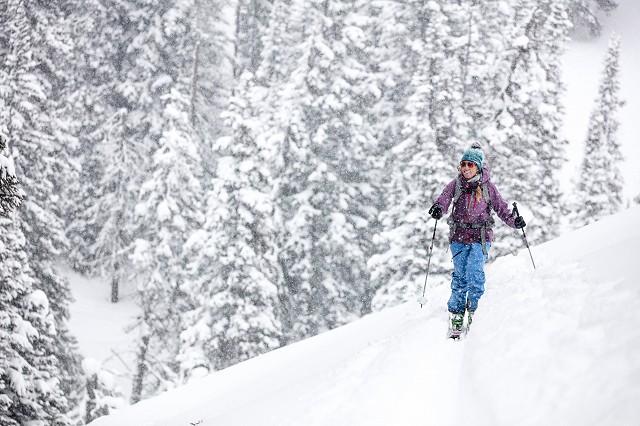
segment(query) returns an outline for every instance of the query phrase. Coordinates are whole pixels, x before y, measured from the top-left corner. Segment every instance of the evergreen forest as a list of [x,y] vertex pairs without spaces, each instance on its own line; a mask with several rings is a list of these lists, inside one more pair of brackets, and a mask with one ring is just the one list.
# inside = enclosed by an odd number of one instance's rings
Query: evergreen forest
[[[616,112],[621,106],[618,77],[620,40],[612,37],[585,144],[584,169],[591,171],[574,194],[562,194],[558,178],[565,156],[560,58],[570,37],[599,37],[603,27],[597,17],[616,9],[616,0],[3,0],[0,4],[0,236],[0,425],[82,425],[111,411],[118,396],[83,366],[77,342],[67,326],[72,296],[62,267],[108,282],[112,303],[120,301],[123,288],[133,289],[139,314],[127,331],[136,337],[136,362],[131,367],[130,404],[189,381],[196,373],[212,372],[347,323],[362,316],[415,298],[424,282],[430,240],[435,224],[427,212],[446,184],[455,178],[461,153],[474,142],[482,144],[486,166],[505,200],[529,207],[527,237],[533,246],[558,236],[566,216],[578,227],[623,208]],[[440,224],[431,262],[430,285],[447,283],[451,267],[445,223]],[[499,222],[491,257],[521,250],[521,234]],[[591,199],[588,209],[575,209],[576,199]]]

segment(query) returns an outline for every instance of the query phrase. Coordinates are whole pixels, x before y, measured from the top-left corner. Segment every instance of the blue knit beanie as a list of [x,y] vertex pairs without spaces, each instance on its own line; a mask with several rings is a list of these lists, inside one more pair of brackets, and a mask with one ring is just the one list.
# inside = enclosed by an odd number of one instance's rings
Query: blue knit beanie
[[481,171],[483,167],[483,153],[479,148],[478,144],[473,144],[471,148],[465,151],[460,161],[470,161],[476,164]]

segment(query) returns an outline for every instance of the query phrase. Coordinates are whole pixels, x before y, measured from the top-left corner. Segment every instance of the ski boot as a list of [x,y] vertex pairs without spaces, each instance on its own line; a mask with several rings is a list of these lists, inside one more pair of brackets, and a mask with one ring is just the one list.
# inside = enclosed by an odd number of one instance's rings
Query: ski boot
[[469,330],[472,323],[475,310],[468,310],[467,313],[467,331]]
[[450,325],[448,335],[449,338],[457,340],[461,338],[465,332],[464,327],[464,313],[450,313]]
[[469,301],[468,300],[465,308],[467,313],[467,326],[466,328],[468,333],[468,331],[473,321],[473,317],[475,313],[475,309],[473,310],[471,310],[469,305]]

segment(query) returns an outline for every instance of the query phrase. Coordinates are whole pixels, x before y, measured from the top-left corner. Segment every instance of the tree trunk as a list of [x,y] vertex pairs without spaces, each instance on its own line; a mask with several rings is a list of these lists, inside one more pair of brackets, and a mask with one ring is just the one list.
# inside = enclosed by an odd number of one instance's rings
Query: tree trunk
[[95,420],[94,413],[96,406],[96,391],[98,384],[98,379],[97,374],[94,374],[88,378],[86,386],[87,398],[86,406],[85,421],[86,424],[90,423],[93,420]]
[[142,391],[145,377],[147,369],[146,362],[146,356],[150,339],[149,336],[144,336],[141,343],[138,356],[137,361],[136,373],[133,381],[133,385],[131,399],[131,404],[135,404],[141,400]]
[[194,62],[192,79],[190,107],[190,121],[192,126],[195,127],[196,123],[196,111],[197,95],[199,76],[199,68],[200,46],[199,41],[196,45],[194,55]]
[[119,300],[119,264],[115,262],[114,269],[112,278],[111,289],[111,302],[116,304]]

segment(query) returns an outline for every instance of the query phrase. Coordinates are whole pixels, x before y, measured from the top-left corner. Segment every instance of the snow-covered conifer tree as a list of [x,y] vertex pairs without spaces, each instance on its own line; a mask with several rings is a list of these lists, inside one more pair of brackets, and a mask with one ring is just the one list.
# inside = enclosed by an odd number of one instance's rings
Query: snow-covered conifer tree
[[15,167],[10,157],[4,155],[7,145],[4,137],[0,134],[0,217],[6,217],[14,209],[19,206],[24,197],[24,193],[19,188],[17,179],[15,175]]
[[[513,11],[509,1],[499,0],[481,0],[463,4],[462,10],[458,11],[457,28],[456,32],[464,35],[464,39],[453,38],[452,45],[463,42],[455,51],[462,83],[461,98],[461,107],[464,112],[457,117],[458,143],[449,143],[452,152],[446,153],[453,164],[457,163],[461,154],[470,144],[470,140],[480,140],[485,149],[485,167],[492,170],[491,153],[487,140],[492,138],[485,135],[485,128],[492,125],[496,112],[496,99],[503,88],[503,78],[505,71],[503,64],[506,49],[511,49],[511,41],[509,35],[514,25]],[[448,67],[450,73],[454,73],[455,65]],[[461,6],[451,5],[454,10],[459,10]]]
[[[73,82],[75,88],[68,100],[77,115],[74,124],[80,142],[76,154],[81,176],[67,191],[72,202],[67,215],[67,234],[71,242],[69,253],[70,263],[79,273],[102,274],[111,281],[118,282],[127,268],[127,244],[125,236],[136,223],[132,220],[134,203],[147,167],[139,161],[149,156],[149,147],[142,143],[145,120],[141,120],[144,100],[138,79],[142,72],[135,70],[136,65],[131,56],[126,54],[135,36],[138,25],[132,3],[124,0],[110,0],[103,2],[84,2],[75,13],[76,24],[74,30],[76,41],[72,66],[78,78]],[[118,234],[106,239],[116,223],[121,228]]]
[[226,109],[231,92],[237,79],[234,75],[235,60],[234,55],[235,41],[233,28],[236,21],[230,19],[234,16],[234,8],[238,3],[234,0],[194,0],[195,20],[191,36],[194,40],[193,62],[191,76],[190,120],[195,134],[200,140],[200,151],[205,168],[204,172],[207,179],[212,179],[215,167],[215,160],[212,155],[212,146],[215,140],[229,132],[221,115]]
[[262,49],[262,37],[268,28],[273,0],[236,0],[235,45],[235,65],[234,74],[238,79],[246,70],[255,75],[260,64]]
[[90,273],[109,279],[111,283],[111,302],[119,302],[120,284],[132,275],[130,256],[133,247],[135,223],[134,211],[142,178],[140,171],[145,167],[145,153],[143,147],[126,137],[127,125],[125,121],[128,115],[124,109],[115,114],[95,133],[104,132],[104,136],[98,136],[99,144],[87,152],[85,176],[91,176],[97,167],[101,170],[99,181],[95,186],[91,185],[91,199],[81,201],[80,205],[87,204],[84,209],[77,211],[69,228],[74,240],[80,245],[74,252],[77,256],[82,253],[83,258],[77,260],[84,265]]
[[134,403],[142,398],[174,386],[178,381],[178,368],[175,358],[179,350],[179,336],[182,329],[181,316],[187,302],[183,287],[189,279],[186,264],[184,244],[193,232],[201,226],[202,170],[197,144],[189,121],[190,79],[193,62],[193,41],[191,31],[194,18],[193,2],[175,1],[164,1],[158,4],[136,3],[141,25],[129,48],[136,59],[136,67],[129,72],[137,71],[134,88],[139,91],[138,120],[140,124],[137,143],[148,149],[150,156],[134,212],[136,221],[133,263],[137,285],[137,299],[141,312],[134,328],[138,333],[137,342],[138,350],[132,396]]
[[[136,206],[136,214],[143,225],[135,243],[136,247],[134,255],[136,272],[138,276],[138,302],[142,307],[139,361],[145,364],[144,371],[153,372],[152,377],[160,381],[155,385],[160,390],[172,385],[162,383],[163,379],[171,383],[177,381],[174,358],[178,352],[178,337],[182,329],[181,312],[185,308],[186,298],[183,287],[190,278],[187,271],[184,244],[194,230],[201,226],[202,220],[200,209],[201,189],[197,153],[188,124],[188,94],[174,89],[165,98],[164,128],[153,156],[151,173],[147,181],[142,184],[141,199]],[[143,370],[138,370],[134,396],[142,390],[141,386],[145,375]],[[176,84],[184,89],[189,86]]]
[[[444,159],[438,146],[437,132],[432,126],[439,127],[443,117],[438,111],[446,101],[447,94],[446,86],[439,84],[447,78],[441,74],[445,57],[443,33],[445,29],[445,16],[436,2],[430,2],[419,9],[417,24],[420,30],[411,44],[415,59],[412,78],[406,90],[411,94],[405,107],[405,118],[399,142],[390,150],[391,158],[387,166],[391,173],[391,184],[388,188],[388,207],[380,216],[382,230],[376,237],[379,253],[370,258],[371,279],[376,292],[373,302],[373,309],[379,309],[405,301],[419,293],[427,267],[428,249],[433,232],[434,221],[429,217],[428,210],[439,193],[451,178],[445,172],[453,169]],[[441,225],[431,266],[432,277],[442,270],[446,256],[445,226]],[[441,142],[447,137],[441,132]]]
[[[493,124],[484,129],[484,134],[490,145],[489,150],[493,154],[492,165],[493,179],[505,198],[520,201],[534,214],[526,220],[530,226],[527,235],[531,244],[543,242],[557,235],[560,216],[564,213],[557,174],[564,160],[564,147],[566,143],[560,132],[562,109],[559,98],[563,88],[560,76],[560,58],[570,24],[566,11],[566,1],[539,1],[521,0],[515,8],[515,24],[511,47],[504,52],[502,70],[502,90],[492,104],[496,107]],[[517,250],[522,246],[518,234],[505,227],[496,227],[496,240],[492,251],[498,253]]]
[[0,119],[11,142],[11,156],[26,199],[15,218],[26,239],[25,248],[35,288],[46,294],[55,323],[56,336],[50,340],[55,344],[49,349],[63,390],[69,397],[71,408],[79,402],[78,393],[82,391],[80,363],[76,340],[69,332],[67,323],[69,316],[68,306],[72,298],[67,282],[53,263],[66,248],[67,244],[62,217],[62,198],[67,179],[73,179],[74,175],[67,153],[67,128],[60,112],[59,86],[65,73],[64,63],[58,62],[59,57],[64,56],[71,43],[62,11],[49,3],[12,0],[0,5],[0,26],[5,29],[0,37],[0,57],[5,58],[0,67]]
[[61,389],[61,372],[56,355],[58,351],[55,341],[58,337],[56,333],[55,319],[48,299],[44,292],[35,288],[34,272],[30,270],[25,237],[17,222],[17,214],[13,213],[8,217],[0,217],[0,384],[0,424],[7,425],[45,424],[59,426],[72,424],[67,416],[67,401]]
[[[99,273],[112,282],[113,300],[117,299],[118,283],[125,283],[131,269],[129,259],[132,249],[132,235],[139,221],[133,213],[142,182],[147,178],[148,166],[145,162],[152,154],[158,131],[148,125],[162,120],[163,109],[157,99],[169,90],[166,77],[180,75],[182,85],[187,83],[189,96],[187,107],[192,136],[198,135],[198,156],[211,168],[210,144],[206,139],[221,134],[223,125],[218,117],[227,97],[232,60],[232,42],[228,29],[231,23],[225,21],[233,2],[186,2],[174,10],[176,20],[185,26],[173,47],[158,51],[158,43],[140,45],[143,34],[152,24],[146,17],[148,13],[139,13],[145,6],[134,1],[110,0],[106,2],[84,4],[79,16],[90,16],[78,25],[77,70],[82,82],[72,99],[83,113],[78,119],[81,144],[79,155],[82,165],[83,181],[94,185],[77,185],[72,195],[77,201],[67,233],[74,243],[71,255],[75,267],[84,272]],[[166,61],[155,61],[158,56],[167,56]],[[167,1],[158,8],[167,9]]]
[[[269,90],[269,94],[265,96],[265,100],[272,102],[278,108],[283,108],[278,99],[284,96],[283,85],[290,83],[291,73],[295,70],[302,55],[300,44],[305,35],[304,21],[305,17],[305,4],[299,0],[275,0],[272,7],[268,26],[262,39],[263,48],[259,67],[256,73],[257,81]],[[293,102],[292,97],[285,99]],[[263,114],[271,111],[264,110]]]
[[365,51],[368,58],[367,65],[371,73],[373,81],[380,92],[374,113],[376,118],[373,124],[376,137],[382,149],[388,149],[398,142],[404,119],[405,107],[410,95],[407,91],[416,63],[417,56],[413,50],[411,41],[417,35],[415,13],[413,2],[372,2],[365,0],[361,0],[356,3],[357,11],[366,18],[363,26],[367,40]]
[[194,234],[189,243],[192,261],[190,267],[194,278],[185,290],[191,297],[191,310],[184,315],[185,329],[181,335],[182,345],[178,358],[183,378],[188,380],[199,367],[209,371],[221,369],[279,347],[281,343],[281,324],[277,316],[277,284],[279,276],[276,247],[276,233],[279,227],[274,200],[274,184],[269,166],[271,159],[268,146],[262,137],[260,123],[254,114],[252,100],[253,76],[246,71],[225,115],[233,135],[218,140],[215,145],[217,160],[216,176],[207,195],[206,220],[202,230]]
[[281,198],[284,222],[284,235],[280,258],[285,280],[285,290],[281,296],[291,329],[287,331],[289,339],[296,340],[345,323],[361,315],[372,295],[367,296],[368,276],[365,263],[372,249],[370,230],[377,214],[377,194],[375,171],[381,169],[375,157],[378,147],[372,124],[371,106],[380,95],[366,66],[365,53],[366,39],[362,25],[363,19],[354,5],[347,2],[331,2],[315,1],[309,6],[305,15],[305,39],[290,88],[300,98],[300,103],[290,113],[293,118],[286,130],[283,179]]
[[602,21],[602,14],[611,12],[617,8],[618,4],[618,0],[569,0],[568,9],[569,16],[574,26],[573,33],[579,37],[589,37],[587,38],[597,37],[601,34],[603,26]]
[[295,300],[295,290],[299,277],[290,268],[288,248],[295,246],[300,248],[305,236],[292,235],[286,228],[287,220],[293,215],[292,196],[305,186],[311,165],[306,162],[309,157],[309,139],[301,111],[301,105],[309,99],[306,83],[306,68],[303,64],[307,61],[309,53],[301,42],[309,38],[309,22],[310,8],[301,0],[277,0],[273,5],[269,27],[263,39],[263,50],[254,90],[245,94],[253,94],[249,102],[255,114],[259,114],[263,129],[259,130],[269,147],[271,178],[274,186],[273,190],[275,215],[283,221],[276,234],[277,257],[280,273],[278,277],[278,298],[277,314],[283,333],[282,341],[286,342],[295,323],[300,320],[298,313],[305,310],[306,300]]
[[591,115],[585,147],[584,157],[581,166],[577,184],[577,190],[572,204],[571,225],[575,227],[580,227],[621,210],[623,204],[622,197],[623,181],[620,169],[622,158],[617,132],[619,127],[618,114],[623,102],[620,98],[619,64],[620,46],[620,38],[614,34],[610,41],[605,61],[603,74],[599,89],[595,107]]
[[[436,146],[434,132],[421,117],[425,107],[429,109],[429,99],[419,99],[427,93],[417,91],[410,101],[411,108],[415,108],[415,115],[405,123],[403,135],[405,139],[392,150],[395,158],[392,164],[393,176],[388,210],[380,214],[382,232],[377,235],[376,241],[382,248],[382,252],[372,257],[368,263],[371,270],[371,278],[377,291],[372,303],[373,310],[377,310],[406,301],[419,293],[427,267],[428,253],[435,224],[428,214],[428,210],[448,181],[443,171],[451,169]],[[442,273],[448,253],[446,249],[446,226],[440,221],[431,266],[432,283],[438,272]],[[423,88],[429,85],[424,83]]]
[[466,103],[478,84],[470,77],[479,71],[479,64],[473,62],[472,54],[478,45],[477,34],[477,12],[474,13],[472,4],[466,3],[444,2],[439,11],[429,13],[439,30],[428,29],[425,39],[434,51],[442,52],[437,60],[432,60],[431,81],[434,96],[429,116],[436,133],[436,142],[445,159],[453,164],[457,162],[461,150],[469,145],[469,139],[475,132],[474,124],[469,113],[473,111]]

